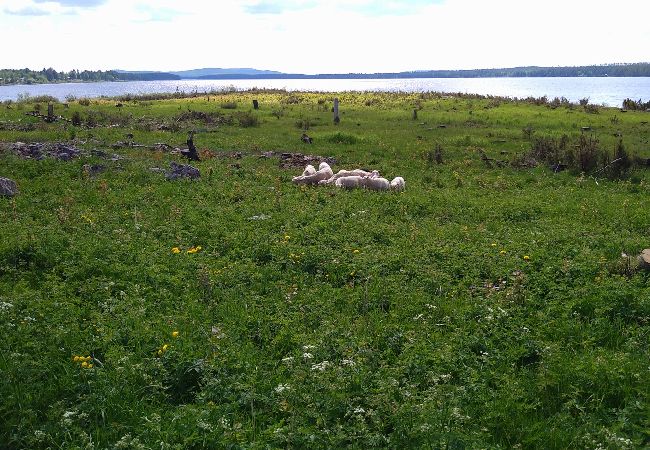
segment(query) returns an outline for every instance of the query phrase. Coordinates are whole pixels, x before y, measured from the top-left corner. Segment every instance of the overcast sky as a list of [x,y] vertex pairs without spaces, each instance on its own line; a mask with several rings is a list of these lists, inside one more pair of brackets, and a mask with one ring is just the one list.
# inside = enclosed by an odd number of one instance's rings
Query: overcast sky
[[294,73],[396,72],[406,70],[495,68],[529,65],[556,66],[650,61],[650,29],[647,25],[650,9],[650,0],[280,0],[56,0],[0,0],[0,68],[54,68],[59,71],[72,69],[179,70],[208,67],[248,67]]

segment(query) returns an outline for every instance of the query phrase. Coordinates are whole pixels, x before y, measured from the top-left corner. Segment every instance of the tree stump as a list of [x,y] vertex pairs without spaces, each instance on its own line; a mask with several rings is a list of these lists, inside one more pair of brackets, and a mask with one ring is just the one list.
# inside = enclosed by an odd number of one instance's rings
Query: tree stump
[[197,150],[193,142],[193,132],[190,132],[189,135],[187,142],[188,148],[187,152],[183,152],[184,156],[185,156],[189,159],[187,160],[196,161],[200,161],[199,154],[198,156]]
[[333,120],[335,124],[338,124],[340,122],[339,111],[339,99],[337,98],[334,99],[333,116]]
[[259,105],[258,100],[254,99],[253,102],[253,107],[256,111],[257,110],[259,109]]

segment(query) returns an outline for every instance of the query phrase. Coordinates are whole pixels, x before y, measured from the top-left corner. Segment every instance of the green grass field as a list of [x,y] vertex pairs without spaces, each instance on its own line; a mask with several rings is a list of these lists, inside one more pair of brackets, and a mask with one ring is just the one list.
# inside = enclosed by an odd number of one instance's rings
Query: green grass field
[[[0,200],[0,447],[9,449],[374,448],[545,448],[629,449],[650,447],[650,292],[647,273],[636,267],[636,255],[650,246],[649,175],[640,164],[650,156],[648,113],[490,98],[434,94],[340,93],[341,124],[332,122],[333,94],[275,92],[222,93],[183,99],[140,99],[74,101],[54,104],[54,113],[68,119],[49,123],[26,112],[47,113],[47,104],[30,101],[0,105],[0,176],[16,180],[21,194]],[[268,151],[302,153],[336,158],[334,171],[359,167],[379,170],[386,178],[405,177],[407,189],[403,193],[297,186],[290,182],[303,168],[279,168],[279,157],[262,157]],[[184,158],[167,150],[148,148],[157,142],[183,148],[190,129],[202,155],[200,180],[167,181],[159,170]],[[15,142],[63,142],[83,150],[82,156],[68,161],[23,159],[10,150]],[[554,172],[544,160],[536,167],[521,162],[545,141],[570,169]],[[621,175],[611,172],[620,144],[637,164]],[[597,148],[590,171],[580,171],[587,150]],[[102,165],[104,170],[92,175],[84,165]],[[314,144],[299,141],[305,127]],[[441,150],[442,165],[435,162],[435,149]],[[123,157],[115,161],[94,150]],[[124,147],[125,141],[147,147]]]

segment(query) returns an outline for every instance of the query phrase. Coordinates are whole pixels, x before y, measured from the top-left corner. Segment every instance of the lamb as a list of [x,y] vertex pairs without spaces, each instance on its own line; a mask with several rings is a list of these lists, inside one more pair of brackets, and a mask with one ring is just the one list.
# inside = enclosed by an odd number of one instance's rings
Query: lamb
[[337,179],[345,177],[356,176],[368,176],[377,177],[379,176],[379,172],[375,170],[371,172],[366,171],[362,169],[356,169],[352,170],[341,170],[328,179],[327,180],[323,180],[318,183],[321,185],[330,184],[334,184]]
[[316,170],[313,165],[307,165],[304,170],[302,174],[302,176],[312,175],[316,173]]
[[405,181],[403,177],[398,176],[393,179],[390,183],[390,188],[395,191],[403,191],[405,188]]
[[352,189],[360,187],[363,177],[359,176],[345,176],[347,177],[342,177],[335,180],[335,186],[340,187],[347,189]]
[[375,177],[367,176],[362,178],[360,182],[360,186],[371,190],[380,191],[388,190],[390,188],[390,184],[388,180],[384,178],[380,177]]
[[[315,185],[322,180],[326,180],[333,176],[333,173],[330,167],[326,162],[322,162],[319,166],[319,170],[312,174],[305,175],[303,171],[303,175],[292,178],[292,182],[296,184],[300,184]],[[308,167],[304,170],[307,171]]]

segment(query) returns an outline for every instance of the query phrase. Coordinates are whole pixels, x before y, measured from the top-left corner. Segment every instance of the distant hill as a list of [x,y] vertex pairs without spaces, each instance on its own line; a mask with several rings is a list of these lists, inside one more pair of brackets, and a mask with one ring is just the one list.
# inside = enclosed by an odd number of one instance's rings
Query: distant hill
[[380,79],[403,78],[486,78],[509,77],[650,77],[650,62],[625,64],[612,64],[570,67],[542,67],[532,66],[508,68],[457,70],[423,70],[392,73],[358,73],[336,74],[291,74],[274,71],[245,68],[206,68],[172,72],[115,70],[103,71],[73,70],[69,72],[58,72],[52,68],[35,71],[28,69],[0,69],[0,85],[75,82],[171,80],[193,79],[235,80],[240,79]]
[[185,79],[192,79],[205,78],[215,76],[222,76],[226,75],[231,76],[235,76],[239,75],[246,76],[285,75],[280,72],[275,71],[261,70],[249,68],[201,68],[203,69],[198,69],[170,72],[170,73]]

